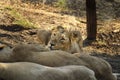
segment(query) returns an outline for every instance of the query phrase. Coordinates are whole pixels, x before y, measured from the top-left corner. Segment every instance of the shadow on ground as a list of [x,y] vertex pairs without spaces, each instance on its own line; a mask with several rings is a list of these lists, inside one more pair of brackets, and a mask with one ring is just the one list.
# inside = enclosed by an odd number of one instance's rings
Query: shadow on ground
[[21,31],[29,29],[30,28],[24,28],[23,26],[15,24],[11,25],[0,25],[0,29],[8,31],[15,32]]

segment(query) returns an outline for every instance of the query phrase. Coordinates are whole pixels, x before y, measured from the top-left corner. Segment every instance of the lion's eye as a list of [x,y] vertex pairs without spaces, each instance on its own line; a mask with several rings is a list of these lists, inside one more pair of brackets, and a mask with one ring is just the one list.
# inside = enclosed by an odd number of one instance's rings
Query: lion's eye
[[55,32],[53,35],[56,36]]

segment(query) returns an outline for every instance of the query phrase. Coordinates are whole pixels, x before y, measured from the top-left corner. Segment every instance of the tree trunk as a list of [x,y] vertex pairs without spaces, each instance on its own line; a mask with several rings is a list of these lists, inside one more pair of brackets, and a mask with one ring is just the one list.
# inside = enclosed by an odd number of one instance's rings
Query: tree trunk
[[95,0],[86,0],[86,10],[87,14],[86,12],[87,20],[87,39],[90,40],[96,40],[97,28],[96,14],[96,4]]

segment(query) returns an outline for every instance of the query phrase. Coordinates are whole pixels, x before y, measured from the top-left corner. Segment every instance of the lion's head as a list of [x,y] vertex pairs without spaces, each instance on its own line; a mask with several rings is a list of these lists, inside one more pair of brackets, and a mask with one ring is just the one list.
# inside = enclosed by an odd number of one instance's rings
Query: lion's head
[[56,27],[58,28],[53,29],[51,33],[51,37],[48,43],[47,47],[48,47],[52,50],[62,50],[73,53],[80,52],[82,51],[82,38],[80,32],[75,30],[76,31],[69,31],[61,26]]
[[52,50],[59,50],[59,49],[67,51],[65,50],[69,50],[70,42],[69,35],[68,31],[63,28],[64,27],[59,26],[56,28],[52,29],[51,33],[52,31],[51,37],[49,41],[47,46]]

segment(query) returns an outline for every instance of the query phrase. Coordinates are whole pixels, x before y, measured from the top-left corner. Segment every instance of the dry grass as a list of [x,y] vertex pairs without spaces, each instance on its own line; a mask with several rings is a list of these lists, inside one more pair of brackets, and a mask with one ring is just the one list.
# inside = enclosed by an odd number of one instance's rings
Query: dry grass
[[[15,24],[20,25],[26,28],[36,28],[37,27],[36,24],[31,23],[28,19],[24,18],[26,17],[21,14],[20,13],[17,9],[22,8],[21,5],[22,7],[21,3],[22,4],[19,0],[14,0],[8,1],[10,0],[6,1],[7,0],[3,1],[0,1],[0,6],[3,8],[2,11],[10,16],[7,17],[11,16],[11,17],[15,19],[12,21],[10,21],[12,22],[7,25]],[[25,5],[25,4],[24,3],[24,5]],[[7,21],[7,18],[6,19]]]

